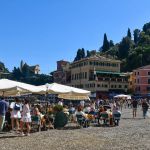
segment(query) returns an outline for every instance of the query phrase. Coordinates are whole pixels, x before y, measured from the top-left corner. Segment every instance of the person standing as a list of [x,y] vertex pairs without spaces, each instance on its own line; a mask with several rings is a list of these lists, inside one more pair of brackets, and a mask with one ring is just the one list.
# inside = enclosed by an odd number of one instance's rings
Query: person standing
[[0,103],[0,131],[4,130],[3,129],[4,124],[5,120],[5,115],[8,110],[8,105],[9,107],[8,103],[3,99],[5,98],[1,98]]
[[[16,102],[12,102],[10,105],[11,113],[11,120],[12,130],[14,130],[18,131],[19,129],[19,121],[21,117],[22,106],[21,105],[20,101],[16,96],[15,101]],[[16,124],[16,129],[15,127]]]
[[23,129],[23,125],[26,124],[27,128],[27,136],[31,135],[30,134],[30,130],[31,116],[30,112],[29,101],[27,100],[25,100],[25,102],[23,106],[21,117],[20,125],[21,129],[21,135],[24,136]]
[[145,119],[149,106],[147,101],[144,99],[142,103],[143,116],[144,120]]
[[82,100],[81,99],[80,104],[82,107],[83,108],[84,108],[85,102],[86,101]]
[[137,108],[138,104],[137,100],[134,99],[132,102],[133,115],[133,118],[136,117]]
[[58,106],[59,105],[63,106],[63,99],[62,99],[58,102]]

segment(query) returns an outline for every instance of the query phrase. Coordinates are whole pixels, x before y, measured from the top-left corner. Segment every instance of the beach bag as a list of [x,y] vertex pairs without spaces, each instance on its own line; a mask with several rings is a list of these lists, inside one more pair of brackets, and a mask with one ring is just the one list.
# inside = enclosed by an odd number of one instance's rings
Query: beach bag
[[20,111],[20,105],[15,103],[14,110],[19,111]]

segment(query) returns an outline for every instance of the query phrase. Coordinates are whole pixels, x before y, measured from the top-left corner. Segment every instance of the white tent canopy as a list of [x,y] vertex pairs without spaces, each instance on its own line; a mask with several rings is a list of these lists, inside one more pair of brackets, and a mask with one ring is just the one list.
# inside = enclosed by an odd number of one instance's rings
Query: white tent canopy
[[58,94],[58,97],[66,99],[89,99],[90,91],[85,90],[76,88],[69,86],[64,85],[55,83],[43,85],[41,86],[36,86],[24,83],[19,82],[6,79],[1,79],[0,82],[0,95],[7,96],[15,96],[21,94],[19,95],[30,93],[42,94],[46,94],[46,92],[50,93],[51,94]]
[[120,94],[113,97],[116,98],[122,98],[131,99],[131,96],[130,95]]
[[46,85],[38,86],[39,88],[48,92],[48,93],[55,94],[59,94],[72,93],[78,95],[90,95],[90,91],[85,90],[77,88],[76,88],[69,86],[64,85],[56,83],[51,83],[53,84],[47,84],[47,88],[46,89]]
[[0,95],[3,96],[1,95],[6,96],[13,96],[21,94],[32,93],[38,93],[43,92],[42,89],[39,88],[39,87],[32,85],[24,83],[19,82],[6,79],[1,79],[0,82]]
[[53,84],[47,84],[47,88],[46,89],[46,85],[39,86],[41,90],[41,87],[44,91],[44,89],[49,93],[54,94],[58,94],[59,99],[60,98],[69,99],[77,99],[75,100],[82,99],[89,99],[89,96],[91,92],[89,91],[77,88],[76,88],[69,86],[64,85],[56,83],[51,83]]

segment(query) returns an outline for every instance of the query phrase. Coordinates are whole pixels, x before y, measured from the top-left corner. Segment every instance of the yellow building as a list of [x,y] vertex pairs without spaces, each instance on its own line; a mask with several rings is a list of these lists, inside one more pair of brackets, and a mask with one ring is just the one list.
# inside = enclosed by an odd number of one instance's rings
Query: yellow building
[[[120,73],[120,63],[122,63],[118,60],[114,60],[110,59],[100,56],[96,55],[97,56],[94,56],[82,59],[81,60],[70,63],[68,63],[64,66],[63,67],[63,74],[65,74],[65,84],[75,87],[84,89],[89,90],[93,93],[98,97],[102,97],[107,96],[111,93],[118,93],[127,92],[128,84],[128,75],[124,73]],[[61,81],[58,83],[62,83]]]

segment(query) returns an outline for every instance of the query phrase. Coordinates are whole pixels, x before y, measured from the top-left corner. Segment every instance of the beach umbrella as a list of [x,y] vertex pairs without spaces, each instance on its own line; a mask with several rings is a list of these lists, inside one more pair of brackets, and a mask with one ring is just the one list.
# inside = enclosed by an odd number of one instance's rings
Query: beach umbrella
[[34,93],[38,93],[43,92],[42,89],[36,86],[24,83],[11,80],[5,79],[1,79],[0,82],[0,95],[3,96],[12,96],[25,94],[30,93],[28,94]]
[[131,96],[130,95],[120,94],[113,97],[116,98],[122,98],[131,99]]
[[58,94],[58,96],[59,98],[77,100],[89,99],[89,96],[91,92],[89,91],[77,88],[76,88],[69,86],[64,85],[56,83],[51,83],[53,84],[49,84],[40,86],[38,87],[43,89],[44,91],[45,89],[45,93],[47,90],[47,93],[52,94]]

